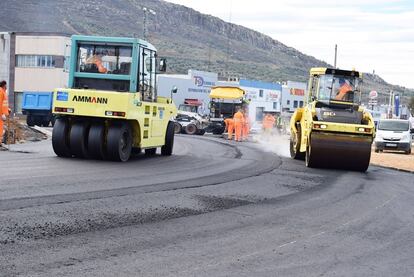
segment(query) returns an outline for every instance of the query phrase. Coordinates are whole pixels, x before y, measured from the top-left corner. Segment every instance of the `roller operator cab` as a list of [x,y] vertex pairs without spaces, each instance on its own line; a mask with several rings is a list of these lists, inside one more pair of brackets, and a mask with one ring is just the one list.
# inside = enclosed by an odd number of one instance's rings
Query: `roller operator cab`
[[162,72],[166,70],[166,59],[158,59],[155,48],[147,42],[133,38],[120,38],[85,36],[72,36],[70,69],[68,87],[54,90],[53,112],[56,117],[55,125],[53,129],[52,146],[57,156],[115,160],[116,161],[127,161],[132,153],[145,149],[145,153],[149,155],[155,154],[156,148],[161,147],[161,155],[171,155],[174,141],[174,126],[173,119],[176,115],[176,108],[171,99],[157,96],[156,85],[156,77],[157,71]]
[[305,159],[307,167],[329,167],[366,172],[369,165],[371,153],[371,147],[375,134],[375,128],[374,121],[370,113],[360,106],[362,77],[360,72],[326,68],[311,68],[310,77],[304,107],[296,110],[293,115],[290,122],[291,133],[290,144],[290,152],[293,159]]

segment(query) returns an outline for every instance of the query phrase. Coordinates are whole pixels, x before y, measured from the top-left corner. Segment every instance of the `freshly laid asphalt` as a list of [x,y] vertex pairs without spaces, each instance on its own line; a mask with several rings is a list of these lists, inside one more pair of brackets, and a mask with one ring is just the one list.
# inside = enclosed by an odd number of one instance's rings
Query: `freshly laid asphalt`
[[414,175],[371,166],[367,173],[306,168],[303,161],[296,161],[261,149],[259,144],[229,142],[217,137],[176,136],[174,155],[170,157],[139,155],[126,163],[57,158],[52,152],[50,140],[13,146],[10,151],[0,151],[0,276],[414,276]]

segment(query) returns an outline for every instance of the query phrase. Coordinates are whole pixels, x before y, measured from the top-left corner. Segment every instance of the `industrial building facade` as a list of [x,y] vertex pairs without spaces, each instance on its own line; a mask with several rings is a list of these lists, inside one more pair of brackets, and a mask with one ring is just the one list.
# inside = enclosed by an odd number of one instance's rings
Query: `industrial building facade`
[[38,33],[0,32],[0,79],[8,81],[8,92],[10,108],[16,113],[21,112],[22,93],[25,91],[51,91],[56,88],[61,87],[66,87],[68,80],[68,63],[70,51],[70,35],[54,33]]

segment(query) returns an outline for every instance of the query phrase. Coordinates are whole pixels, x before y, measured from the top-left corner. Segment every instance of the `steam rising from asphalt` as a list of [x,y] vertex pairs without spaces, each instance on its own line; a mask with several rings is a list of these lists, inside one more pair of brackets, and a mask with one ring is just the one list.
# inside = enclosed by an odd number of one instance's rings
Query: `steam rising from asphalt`
[[287,135],[273,134],[268,134],[261,133],[253,135],[253,140],[257,142],[263,150],[267,152],[271,152],[275,153],[280,156],[286,157],[290,157],[289,142],[289,136]]

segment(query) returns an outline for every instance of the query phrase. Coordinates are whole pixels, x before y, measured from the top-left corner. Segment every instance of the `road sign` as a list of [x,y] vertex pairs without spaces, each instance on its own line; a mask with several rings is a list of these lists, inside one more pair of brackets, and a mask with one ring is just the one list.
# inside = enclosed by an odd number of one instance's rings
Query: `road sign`
[[375,106],[378,104],[377,100],[375,99],[376,100],[372,99],[370,101],[369,99],[368,105]]
[[376,91],[371,91],[369,94],[369,98],[372,99],[376,99],[378,96],[378,92]]

